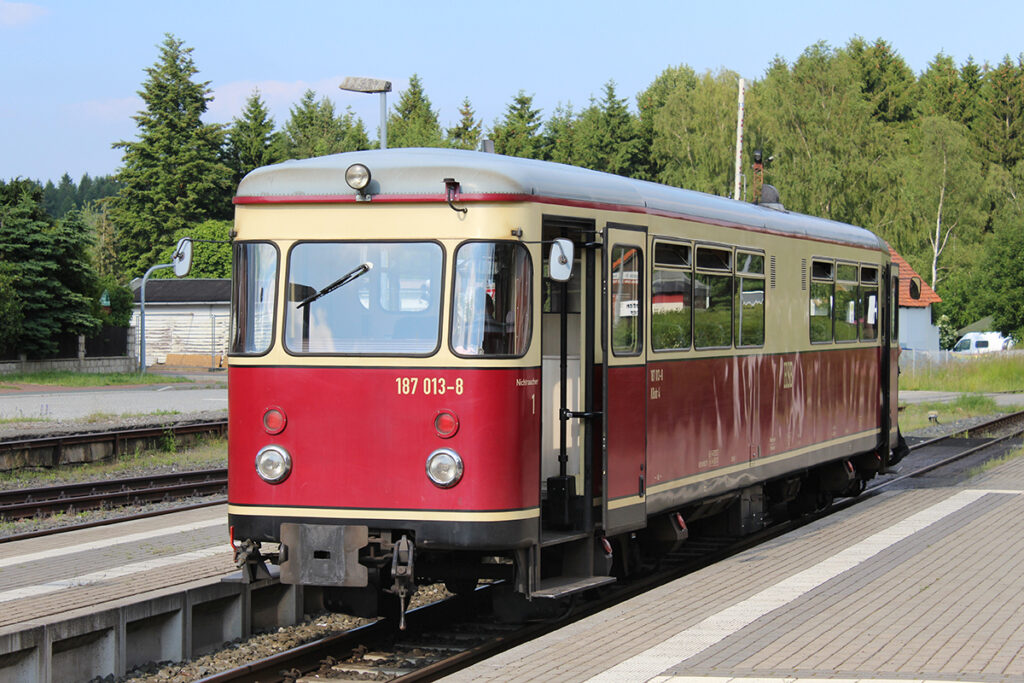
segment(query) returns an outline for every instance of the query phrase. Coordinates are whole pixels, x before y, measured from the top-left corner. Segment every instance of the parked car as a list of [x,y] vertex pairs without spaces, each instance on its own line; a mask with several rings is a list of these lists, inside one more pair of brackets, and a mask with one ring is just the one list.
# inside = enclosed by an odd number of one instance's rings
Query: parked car
[[1012,346],[1012,340],[1003,336],[998,332],[969,332],[959,339],[952,349],[953,352],[975,354],[1005,350]]

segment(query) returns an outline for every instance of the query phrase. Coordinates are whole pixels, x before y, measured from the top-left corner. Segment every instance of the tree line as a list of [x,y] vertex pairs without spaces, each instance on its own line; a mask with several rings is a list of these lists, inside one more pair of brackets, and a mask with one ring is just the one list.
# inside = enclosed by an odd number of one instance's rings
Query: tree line
[[[1024,334],[1024,165],[1024,57],[981,64],[939,53],[918,76],[886,41],[854,38],[841,48],[812,44],[791,64],[778,57],[747,87],[745,141],[743,156],[745,199],[755,201],[760,178],[752,173],[752,151],[760,149],[766,162],[763,180],[777,186],[787,209],[868,227],[889,242],[938,291],[944,302],[936,307],[945,327],[959,327],[993,314],[996,329],[1024,339]],[[378,147],[360,118],[309,89],[291,109],[288,118],[279,128],[258,91],[254,91],[237,117],[225,125],[201,121],[213,96],[208,82],[198,81],[191,47],[169,34],[139,91],[145,106],[135,117],[137,139],[114,143],[124,154],[112,197],[84,201],[74,214],[83,227],[90,266],[98,276],[125,281],[168,259],[178,238],[188,234],[228,240],[234,186],[250,170],[277,161]],[[731,197],[733,184],[738,74],[728,70],[699,73],[685,64],[668,67],[635,97],[635,111],[610,80],[581,110],[562,103],[546,116],[524,89],[514,94],[501,117],[488,125],[478,118],[468,96],[462,101],[455,126],[444,127],[416,73],[388,113],[388,146],[477,148],[483,138],[492,139],[496,153],[549,160]],[[196,252],[198,277],[227,277],[231,266],[228,245],[203,244]],[[73,185],[66,176],[56,189]],[[55,205],[77,205],[64,198]]]

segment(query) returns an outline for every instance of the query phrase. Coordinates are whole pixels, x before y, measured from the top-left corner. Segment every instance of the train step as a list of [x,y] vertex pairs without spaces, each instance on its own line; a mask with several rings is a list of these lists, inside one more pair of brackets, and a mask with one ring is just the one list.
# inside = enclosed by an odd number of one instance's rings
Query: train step
[[559,598],[579,592],[615,582],[617,578],[609,576],[573,577],[556,577],[542,580],[537,590],[532,591],[532,598]]

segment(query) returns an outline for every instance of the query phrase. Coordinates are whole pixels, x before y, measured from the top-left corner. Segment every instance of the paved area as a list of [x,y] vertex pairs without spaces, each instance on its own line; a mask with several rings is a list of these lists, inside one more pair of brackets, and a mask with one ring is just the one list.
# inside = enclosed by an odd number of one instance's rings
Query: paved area
[[188,413],[227,410],[227,392],[226,373],[211,373],[207,375],[189,375],[193,383],[177,383],[76,388],[24,385],[0,391],[0,419],[37,418],[52,420],[75,420],[99,414],[119,415],[143,415],[162,412]]
[[972,479],[966,486],[902,491],[880,495],[854,507],[479,664],[446,679],[453,681],[675,681],[691,683],[829,681],[970,681],[1004,683],[1024,681],[1024,487],[1024,458],[1019,458]]
[[137,595],[146,591],[171,587],[236,571],[228,537],[226,504],[39,538],[0,543],[0,627],[43,619],[67,612]]
[[[900,403],[930,403],[934,402],[945,403],[954,401],[963,394],[956,392],[926,391],[910,391],[900,390],[899,397]],[[1024,409],[1024,393],[987,393],[983,395],[993,399],[997,405],[1009,407],[1018,406]]]

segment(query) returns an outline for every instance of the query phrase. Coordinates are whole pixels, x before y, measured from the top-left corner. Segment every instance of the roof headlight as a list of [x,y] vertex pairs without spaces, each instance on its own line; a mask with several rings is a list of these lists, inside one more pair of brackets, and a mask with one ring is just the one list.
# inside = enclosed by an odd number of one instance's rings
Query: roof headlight
[[257,453],[255,464],[258,475],[267,483],[276,484],[285,480],[290,473],[292,465],[291,455],[283,448],[274,444],[263,448]]
[[350,166],[346,169],[345,176],[346,183],[353,189],[360,193],[364,192],[371,180],[371,173],[367,166],[357,163]]
[[450,488],[456,485],[461,479],[463,472],[463,463],[461,458],[454,450],[443,448],[434,451],[428,457],[426,463],[426,473],[431,482],[442,488]]

